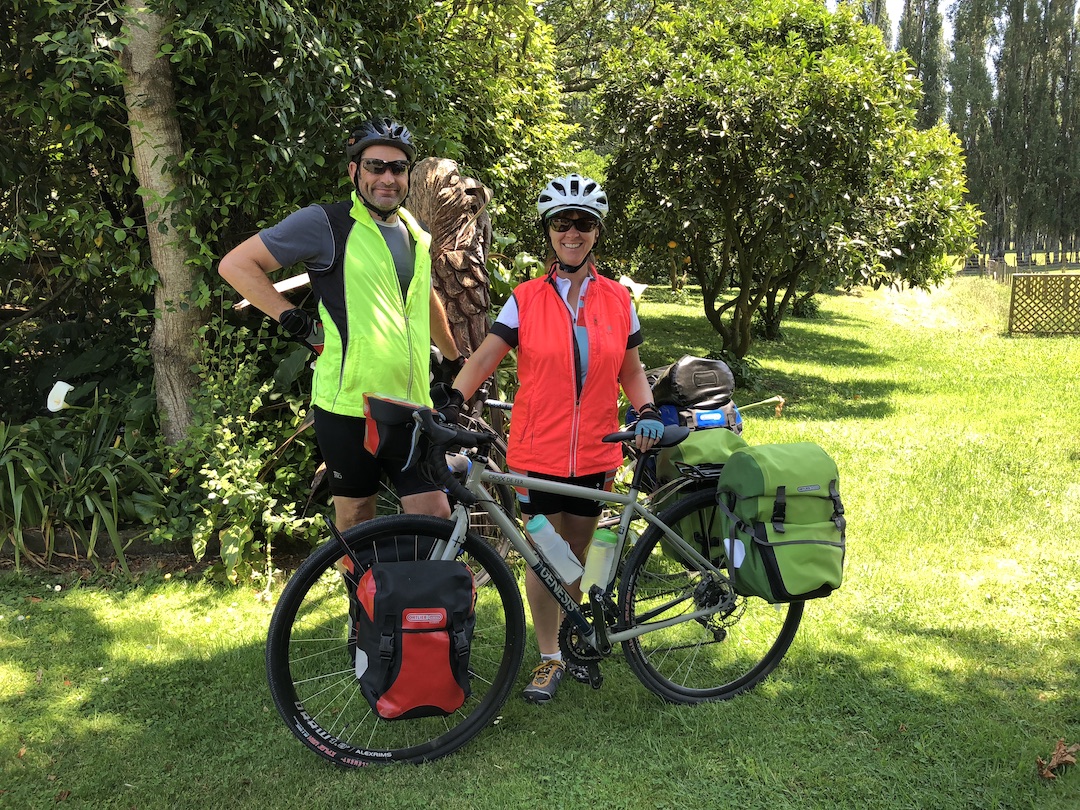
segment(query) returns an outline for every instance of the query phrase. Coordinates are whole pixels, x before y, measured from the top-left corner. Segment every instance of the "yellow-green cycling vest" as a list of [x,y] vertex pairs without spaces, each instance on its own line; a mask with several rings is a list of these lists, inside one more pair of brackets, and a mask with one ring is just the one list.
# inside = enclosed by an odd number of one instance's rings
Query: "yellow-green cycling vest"
[[429,406],[431,266],[430,261],[430,236],[404,208],[397,211],[414,240],[414,273],[404,300],[389,248],[371,216],[353,192],[351,201],[324,205],[334,235],[335,259],[329,270],[310,273],[311,284],[317,298],[319,314],[325,330],[325,348],[315,364],[312,403],[323,410],[350,416],[363,416],[363,393],[377,393]]

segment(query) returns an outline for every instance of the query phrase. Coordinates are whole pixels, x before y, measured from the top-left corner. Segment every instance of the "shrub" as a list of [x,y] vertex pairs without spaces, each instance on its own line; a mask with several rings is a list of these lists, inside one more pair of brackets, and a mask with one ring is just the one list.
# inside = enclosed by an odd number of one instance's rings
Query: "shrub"
[[297,425],[306,400],[298,394],[285,395],[270,369],[280,370],[286,387],[306,364],[295,359],[307,360],[307,351],[269,337],[262,326],[254,332],[218,317],[203,329],[199,387],[193,406],[195,421],[186,438],[176,446],[160,448],[171,469],[166,489],[166,505],[154,534],[159,541],[190,539],[193,553],[200,560],[213,551],[220,557],[207,571],[212,578],[233,583],[262,579],[272,573],[271,541],[279,536],[313,544],[320,537],[315,519],[297,515],[297,502],[306,498],[308,473],[313,469],[313,435],[290,443],[278,456],[275,452]]
[[[68,531],[78,552],[97,563],[97,543],[104,529],[122,568],[127,571],[124,549],[138,534],[121,539],[121,527],[147,526],[162,509],[164,494],[143,426],[142,398],[137,393],[123,400],[95,393],[91,406],[65,409],[55,417],[39,417],[21,425],[0,424],[0,530],[3,534],[0,547],[12,540],[17,568],[25,558],[47,566],[56,554],[57,532]],[[26,548],[25,530],[34,528],[41,532],[44,550],[41,556]]]

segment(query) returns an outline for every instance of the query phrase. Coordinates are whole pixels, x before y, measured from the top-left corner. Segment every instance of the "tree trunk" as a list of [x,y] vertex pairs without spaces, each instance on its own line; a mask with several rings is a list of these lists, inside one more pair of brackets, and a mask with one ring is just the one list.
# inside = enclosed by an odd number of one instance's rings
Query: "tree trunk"
[[194,372],[196,331],[206,318],[191,302],[196,279],[189,260],[195,256],[175,225],[176,201],[184,198],[182,181],[173,168],[182,151],[169,58],[159,57],[165,18],[138,4],[129,10],[125,25],[129,38],[120,60],[125,71],[125,91],[136,174],[140,184],[151,258],[157,273],[155,324],[151,341],[156,396],[162,433],[172,445],[182,439],[192,422],[191,400],[198,380]]

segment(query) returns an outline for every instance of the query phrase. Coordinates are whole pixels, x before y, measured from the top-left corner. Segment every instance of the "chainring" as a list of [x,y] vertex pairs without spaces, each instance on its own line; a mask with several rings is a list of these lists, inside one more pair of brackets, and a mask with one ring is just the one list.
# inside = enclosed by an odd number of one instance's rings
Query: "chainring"
[[587,666],[591,663],[595,664],[602,660],[603,656],[597,651],[589,647],[582,638],[580,628],[567,616],[561,624],[559,636],[560,649],[565,661],[583,666]]

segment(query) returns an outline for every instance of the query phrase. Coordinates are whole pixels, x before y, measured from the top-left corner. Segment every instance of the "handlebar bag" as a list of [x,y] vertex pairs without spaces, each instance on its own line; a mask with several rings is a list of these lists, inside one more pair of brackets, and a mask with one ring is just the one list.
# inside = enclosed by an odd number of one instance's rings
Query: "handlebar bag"
[[365,422],[364,429],[364,448],[375,457],[404,459],[408,456],[414,423],[413,415],[421,406],[416,403],[377,394],[365,393],[363,397]]
[[717,408],[730,401],[735,387],[734,376],[726,363],[719,359],[703,358],[686,355],[669,366],[647,372],[650,379],[655,402],[659,404],[671,404],[681,408],[691,407],[704,409]]
[[841,586],[846,545],[846,519],[839,491],[839,473],[834,460],[819,446],[810,442],[748,446],[731,453],[717,479],[717,499],[724,516],[723,545],[733,586],[742,596],[758,596],[772,603],[797,601],[826,596]]
[[360,577],[355,593],[358,608],[355,618],[355,670],[362,692],[374,711],[383,719],[395,720],[448,715],[460,708],[471,693],[468,669],[475,618],[475,587],[471,571],[462,561],[419,560],[400,562],[376,562]]

